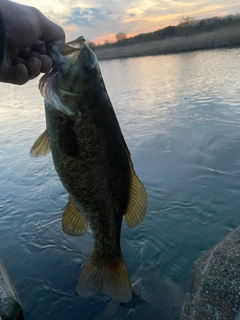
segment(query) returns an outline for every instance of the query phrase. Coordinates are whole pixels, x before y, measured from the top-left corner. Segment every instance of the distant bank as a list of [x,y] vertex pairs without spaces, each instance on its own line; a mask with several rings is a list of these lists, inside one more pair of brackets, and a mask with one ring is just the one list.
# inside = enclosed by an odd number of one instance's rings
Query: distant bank
[[204,32],[196,35],[186,36],[173,37],[168,39],[151,41],[146,42],[137,44],[114,47],[115,46],[109,47],[104,48],[102,47],[93,49],[97,56],[99,60],[103,60],[112,59],[132,57],[146,56],[177,53],[194,51],[199,50],[206,50],[219,48],[223,48],[240,47],[240,28],[236,26],[229,27],[225,27],[211,32]]

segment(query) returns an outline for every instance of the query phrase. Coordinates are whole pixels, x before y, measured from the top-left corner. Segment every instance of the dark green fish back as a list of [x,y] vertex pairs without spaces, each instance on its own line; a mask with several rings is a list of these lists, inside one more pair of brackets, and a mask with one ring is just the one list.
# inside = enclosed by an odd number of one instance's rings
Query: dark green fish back
[[127,302],[132,298],[131,284],[127,269],[121,252],[120,241],[121,226],[123,217],[127,226],[133,227],[141,223],[145,215],[147,202],[147,197],[145,189],[135,172],[131,158],[105,87],[96,57],[82,36],[77,39],[68,43],[57,42],[48,46],[49,53],[57,69],[45,76],[40,81],[39,88],[45,99],[45,105],[47,129],[36,141],[31,150],[31,156],[40,156],[52,151],[55,168],[63,185],[69,194],[69,201],[64,212],[62,220],[63,231],[72,236],[81,236],[86,232],[89,224],[92,230],[94,238],[94,247],[92,252],[82,268],[76,288],[77,294],[87,297],[99,292],[105,293],[113,298]]
[[[129,198],[130,168],[124,140],[113,109],[109,100],[104,94],[94,101],[89,111],[78,118],[70,119],[62,116],[62,114],[50,108],[46,107],[47,129],[50,134],[51,147],[56,170],[63,184],[66,189],[76,202],[82,205],[86,217],[90,223],[94,233],[101,231],[97,236],[98,241],[95,244],[99,252],[103,255],[111,259],[118,249],[120,255],[120,235],[122,218],[127,206]],[[105,255],[103,248],[106,250],[106,243],[110,239],[115,238],[114,252],[109,256],[109,243],[108,246],[108,253]]]

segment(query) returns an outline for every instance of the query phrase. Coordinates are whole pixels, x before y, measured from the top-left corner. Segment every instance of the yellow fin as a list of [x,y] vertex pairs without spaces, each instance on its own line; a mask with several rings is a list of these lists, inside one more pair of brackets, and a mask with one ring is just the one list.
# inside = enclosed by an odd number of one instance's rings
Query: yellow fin
[[69,201],[63,215],[62,220],[62,228],[64,233],[74,236],[82,236],[86,231],[88,227],[88,222],[85,221],[81,214],[76,208],[73,202],[71,197],[69,197]]
[[130,152],[127,150],[129,161],[131,173],[130,190],[130,196],[127,209],[126,212],[123,217],[125,222],[128,227],[133,227],[139,225],[145,217],[147,204],[147,194],[145,189],[143,185],[137,176],[134,170],[133,164],[130,157]]
[[49,135],[46,129],[38,138],[33,145],[30,151],[31,158],[32,157],[37,157],[45,155],[51,151],[50,144],[50,140]]
[[76,287],[76,293],[80,296],[84,297],[88,297],[98,293],[102,293],[107,295],[114,299],[122,301],[127,302],[132,299],[132,289],[131,284],[126,266],[122,256],[121,257],[110,262],[103,262],[99,259],[94,251],[93,252],[88,259],[84,264],[80,273]]

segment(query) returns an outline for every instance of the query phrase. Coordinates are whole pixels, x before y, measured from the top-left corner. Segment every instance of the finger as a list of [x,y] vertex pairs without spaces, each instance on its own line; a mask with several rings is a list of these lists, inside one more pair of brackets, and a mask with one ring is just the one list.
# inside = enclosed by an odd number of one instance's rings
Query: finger
[[6,76],[4,80],[4,82],[20,85],[22,85],[26,83],[30,79],[29,74],[27,67],[23,64],[20,63],[19,65],[13,66],[10,67]]
[[[45,73],[50,71],[52,67],[53,63],[52,59],[49,56],[45,55],[38,54],[37,52],[32,52],[31,54],[31,58],[35,57],[34,58],[36,59],[28,59],[27,61],[19,57],[16,57],[13,61],[13,65],[23,64],[27,67],[29,74],[30,79],[37,77],[39,74],[40,73]],[[40,62],[40,66],[39,64]]]
[[41,71],[42,73],[46,73],[46,72],[50,71],[53,65],[53,61],[52,60],[49,56],[45,55],[40,55],[39,58],[41,61]]
[[25,64],[26,60],[25,60],[22,58],[18,56],[16,57],[12,60],[12,65],[16,65],[15,66],[21,63],[21,64]]
[[27,60],[32,50],[31,47],[29,47],[19,50],[17,57],[19,57],[25,60]]
[[40,20],[42,32],[41,37],[38,39],[45,42],[65,41],[65,35],[64,31],[61,27],[50,20],[40,12]]
[[45,42],[38,40],[36,43],[31,46],[32,50],[33,51],[37,52],[41,54],[47,54],[46,50],[46,46]]
[[40,42],[30,47],[20,50],[19,51],[17,57],[19,57],[25,60],[27,60],[31,57],[39,57],[41,55],[47,55],[46,47],[44,43],[43,45],[43,42],[39,41]]
[[[53,62],[52,60],[48,55],[44,54],[40,54],[37,52],[31,52],[31,55],[30,53],[29,58],[32,57],[36,57],[39,61],[40,59],[41,64],[41,68],[40,72],[44,73],[48,72],[52,68]],[[24,63],[23,61],[22,63]]]
[[40,74],[41,70],[41,64],[42,66],[41,60],[37,57],[31,57],[25,64],[28,70],[30,80],[35,78]]

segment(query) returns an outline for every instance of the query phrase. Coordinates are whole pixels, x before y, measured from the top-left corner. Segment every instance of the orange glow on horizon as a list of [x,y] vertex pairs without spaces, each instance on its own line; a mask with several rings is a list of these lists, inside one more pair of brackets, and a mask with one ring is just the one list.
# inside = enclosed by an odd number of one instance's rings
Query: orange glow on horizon
[[[53,4],[47,0],[35,0],[34,5],[50,19],[64,28],[66,35],[68,41],[75,39],[80,35],[85,35],[88,41],[93,42],[98,45],[107,42],[112,43],[116,41],[116,33],[121,32],[126,33],[128,38],[141,34],[144,34],[162,29],[168,26],[177,26],[181,17],[191,17],[196,20],[218,16],[224,16],[240,12],[240,6],[239,2],[235,0],[231,0],[220,3],[215,0],[208,0],[203,3],[195,1],[173,0],[158,1],[154,0],[148,0],[144,1],[136,0],[130,0],[123,5],[120,0],[114,3],[110,2],[106,8],[103,1],[91,0],[91,6],[88,0],[70,0],[66,1],[60,0],[55,0]],[[12,0],[26,5],[32,5],[31,0]]]
[[[141,21],[141,25],[137,25],[131,29],[131,32],[127,33],[127,39],[138,35],[144,33],[144,34],[162,29],[169,26],[174,26],[178,25],[180,19],[184,16],[189,16],[197,20],[205,19],[210,18],[216,16],[225,16],[233,13],[228,10],[228,4],[221,5],[212,5],[204,7],[199,10],[194,10],[190,11],[185,14],[180,14],[178,13],[161,16],[143,17],[136,17],[123,20],[125,25],[130,22],[134,22],[135,19]],[[107,42],[112,43],[116,42],[116,34],[110,33],[106,33],[92,40],[95,44],[99,45],[103,44]]]
[[[112,43],[116,42],[116,34],[111,33],[107,33],[103,34],[103,35],[92,40],[89,41],[92,42],[97,45],[101,45],[107,43]],[[135,36],[139,34],[137,33],[128,33],[127,36],[127,38],[130,38]]]

